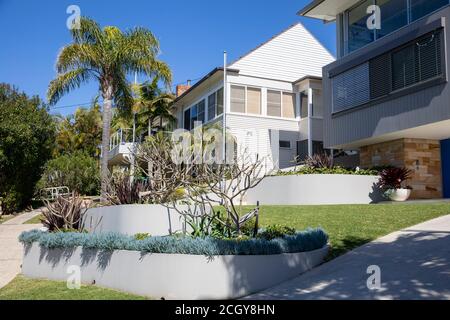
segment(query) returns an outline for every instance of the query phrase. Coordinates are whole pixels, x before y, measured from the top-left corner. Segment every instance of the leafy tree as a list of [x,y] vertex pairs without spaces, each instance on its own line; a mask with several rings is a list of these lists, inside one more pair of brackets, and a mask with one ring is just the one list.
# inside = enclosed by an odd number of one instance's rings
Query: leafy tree
[[89,109],[77,109],[74,115],[70,115],[64,118],[59,118],[56,140],[56,146],[54,154],[55,157],[73,153],[77,151],[83,151],[92,157],[99,158],[100,154],[99,145],[100,147],[102,136],[102,118],[99,104],[95,104]]
[[[174,101],[175,97],[170,93],[163,91],[158,85],[158,78],[155,78],[153,81],[145,83],[141,86],[137,85],[133,86],[133,90],[135,93],[135,102],[133,106],[133,111],[137,113],[138,121],[137,120],[139,132],[144,132],[146,127],[148,136],[152,136],[152,130],[155,129],[159,131],[164,130],[164,124],[167,120],[170,124],[176,120],[170,110],[170,104]],[[160,121],[157,128],[153,128],[153,125],[156,120]]]
[[71,192],[75,191],[79,194],[84,195],[98,195],[100,184],[100,180],[98,166],[98,162],[94,158],[82,151],[75,151],[74,153],[60,156],[60,157],[50,160],[45,166],[44,174],[38,184],[38,190],[41,190],[45,188],[68,186]]
[[[53,105],[65,94],[92,80],[98,81],[103,101],[102,155],[108,155],[113,102],[122,109],[131,108],[133,101],[129,85],[127,81],[127,75],[135,72],[143,74],[151,78],[157,77],[168,85],[171,80],[171,72],[168,66],[157,58],[160,50],[158,41],[151,31],[143,28],[136,28],[123,32],[119,28],[110,26],[102,29],[96,22],[83,16],[80,22],[80,28],[74,28],[71,32],[73,42],[62,49],[57,59],[56,65],[58,74],[56,79],[50,83],[48,93],[48,100]],[[104,156],[101,161],[102,199],[106,201],[108,167],[108,157]]]
[[41,175],[43,166],[50,157],[54,144],[55,128],[54,123],[46,108],[38,97],[29,98],[25,93],[20,93],[17,89],[5,84],[0,84],[0,200],[3,213],[13,213],[27,206],[32,199],[34,188]]

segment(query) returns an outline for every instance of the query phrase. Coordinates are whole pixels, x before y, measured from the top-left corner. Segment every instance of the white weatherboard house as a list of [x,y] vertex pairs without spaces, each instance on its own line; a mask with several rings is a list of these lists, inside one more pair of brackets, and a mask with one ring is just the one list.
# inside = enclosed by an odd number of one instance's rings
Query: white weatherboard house
[[[188,130],[194,129],[194,122],[201,122],[205,124],[222,123],[224,110],[226,114],[226,127],[236,138],[238,146],[247,148],[252,153],[264,157],[270,157],[280,169],[291,167],[296,156],[305,157],[321,150],[323,146],[322,101],[322,67],[334,61],[334,56],[299,22],[227,66],[227,76],[224,80],[224,68],[216,68],[191,87],[190,84],[177,87],[177,98],[173,105],[178,121],[178,127]],[[227,105],[223,108],[224,81],[226,85]]]

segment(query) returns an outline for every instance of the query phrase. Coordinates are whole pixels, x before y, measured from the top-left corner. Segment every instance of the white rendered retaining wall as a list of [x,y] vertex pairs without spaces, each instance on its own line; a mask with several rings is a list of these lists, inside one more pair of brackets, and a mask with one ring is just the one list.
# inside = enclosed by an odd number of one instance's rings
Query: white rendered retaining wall
[[183,231],[185,227],[184,219],[175,210],[159,205],[123,205],[119,206],[114,206],[94,208],[88,210],[84,218],[85,228],[89,231],[94,233],[105,232],[114,232],[129,235],[135,235],[141,233],[147,233],[153,236],[166,236],[174,233]]
[[223,299],[235,299],[264,290],[296,277],[322,263],[328,252],[328,246],[315,251],[302,253],[260,256],[224,256],[210,257],[190,255],[147,254],[131,251],[124,251],[104,252],[92,250],[85,250],[79,247],[71,249],[45,249],[35,243],[31,245],[25,245],[25,251],[22,272],[26,277],[64,281],[68,279],[68,266],[81,266],[81,282],[85,284],[95,284],[101,287],[109,288],[157,299],[163,298],[172,300]]
[[249,205],[253,205],[260,201],[261,205],[330,205],[353,204],[366,204],[375,203],[383,200],[381,192],[376,186],[380,178],[376,176],[342,175],[325,175],[316,174],[312,175],[299,175],[267,177],[260,185],[248,192],[245,198],[245,203]]

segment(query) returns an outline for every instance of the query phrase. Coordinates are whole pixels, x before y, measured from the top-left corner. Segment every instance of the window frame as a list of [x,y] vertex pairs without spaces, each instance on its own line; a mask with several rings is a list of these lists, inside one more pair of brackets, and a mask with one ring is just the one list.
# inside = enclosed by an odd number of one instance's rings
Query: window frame
[[[292,147],[292,142],[289,140],[279,140],[279,148],[285,150],[290,150],[294,149]],[[289,143],[289,147],[283,147],[281,144],[284,143]]]

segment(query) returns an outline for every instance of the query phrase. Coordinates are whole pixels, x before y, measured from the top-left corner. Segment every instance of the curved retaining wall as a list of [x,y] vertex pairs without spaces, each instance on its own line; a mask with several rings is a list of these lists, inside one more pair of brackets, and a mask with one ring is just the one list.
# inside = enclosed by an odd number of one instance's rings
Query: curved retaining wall
[[183,231],[185,227],[184,220],[176,211],[160,205],[123,205],[119,206],[114,206],[94,208],[88,210],[84,218],[85,228],[89,231],[94,233],[103,232],[114,232],[122,234],[133,235],[140,233],[148,233],[153,236],[166,236],[174,233]]
[[338,175],[324,175],[317,174],[313,175],[282,176],[268,177],[264,180],[255,188],[249,191],[244,199],[246,204],[253,205],[260,201],[261,205],[329,205],[352,204],[366,204],[375,203],[383,200],[382,194],[376,186],[379,180],[379,176]]
[[22,271],[25,276],[33,278],[66,281],[69,276],[67,272],[69,266],[81,266],[81,283],[88,284],[95,283],[102,287],[114,289],[158,299],[163,298],[171,300],[226,299],[235,299],[267,289],[297,276],[322,263],[328,252],[328,246],[312,252],[264,256],[225,256],[211,257],[187,255],[143,254],[139,252],[127,251],[104,252],[75,248],[68,250],[42,248],[35,242],[32,246],[26,244]]

